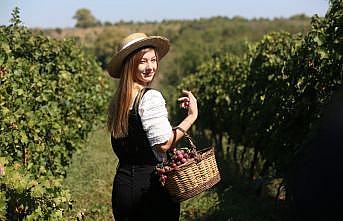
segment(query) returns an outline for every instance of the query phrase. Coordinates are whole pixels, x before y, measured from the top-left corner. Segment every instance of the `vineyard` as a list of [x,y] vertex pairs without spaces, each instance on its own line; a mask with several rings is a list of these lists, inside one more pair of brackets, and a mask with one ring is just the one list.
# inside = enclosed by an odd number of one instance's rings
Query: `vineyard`
[[[330,7],[325,17],[314,16],[311,20],[311,25],[306,33],[291,34],[285,31],[274,32],[264,35],[261,40],[254,42],[246,42],[238,48],[244,53],[231,53],[224,48],[214,52],[208,57],[202,58],[200,63],[189,61],[182,61],[188,74],[178,80],[161,80],[160,85],[168,83],[168,100],[175,100],[182,89],[189,89],[197,96],[199,110],[199,117],[191,132],[201,146],[214,145],[223,177],[216,194],[211,194],[205,204],[217,202],[211,211],[218,210],[219,193],[228,189],[226,178],[230,176],[226,169],[233,166],[238,174],[260,188],[269,183],[278,181],[273,196],[278,204],[281,199],[290,209],[295,195],[295,179],[300,163],[308,157],[309,145],[317,134],[328,108],[342,86],[343,76],[343,0],[330,1]],[[106,108],[112,89],[100,63],[89,53],[90,49],[83,50],[78,42],[69,39],[59,40],[48,37],[42,33],[33,32],[22,26],[19,16],[19,8],[13,11],[11,25],[0,27],[0,205],[0,220],[69,220],[66,214],[80,220],[79,211],[75,211],[73,195],[64,184],[75,155],[85,146],[90,134],[98,128],[103,127],[106,114]],[[173,102],[168,107],[171,119],[180,119],[183,115]],[[182,218],[191,217],[191,209],[187,210],[188,204],[184,204]],[[191,54],[189,59],[195,59],[196,55]],[[232,220],[250,220],[237,218]]]
[[1,152],[0,157],[0,220],[23,220],[61,220],[64,212],[71,204],[71,199],[69,191],[63,188],[62,183],[73,154],[79,147],[90,131],[95,128],[105,110],[104,105],[107,93],[101,69],[94,59],[86,55],[71,40],[61,41],[56,41],[40,35],[33,35],[28,29],[21,26],[18,9],[13,11],[12,25],[0,29],[1,44],[0,49],[0,102],[1,106],[0,119],[0,148]]
[[[241,57],[225,54],[216,55],[210,60],[201,64],[196,73],[184,78],[178,89],[187,88],[191,90],[197,95],[200,108],[199,122],[196,129],[201,137],[205,137],[208,130],[214,142],[218,148],[219,154],[230,153],[233,160],[250,180],[258,179],[262,182],[268,182],[274,179],[281,179],[276,196],[277,200],[282,188],[286,193],[286,200],[292,201],[293,196],[295,172],[300,169],[297,164],[306,159],[307,147],[316,134],[328,105],[334,102],[333,96],[342,85],[343,75],[343,1],[334,1],[325,18],[313,17],[310,31],[305,35],[293,35],[283,32],[267,34],[260,42],[248,46],[248,52]],[[227,145],[222,147],[223,142]]]

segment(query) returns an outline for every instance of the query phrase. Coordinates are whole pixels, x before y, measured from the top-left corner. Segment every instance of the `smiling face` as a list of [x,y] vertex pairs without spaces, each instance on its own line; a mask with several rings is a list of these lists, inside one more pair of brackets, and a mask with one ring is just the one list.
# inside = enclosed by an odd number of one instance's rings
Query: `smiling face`
[[152,48],[146,48],[142,58],[140,59],[137,70],[136,75],[136,82],[140,84],[146,86],[151,83],[157,70],[158,65],[157,61],[157,57],[154,49]]

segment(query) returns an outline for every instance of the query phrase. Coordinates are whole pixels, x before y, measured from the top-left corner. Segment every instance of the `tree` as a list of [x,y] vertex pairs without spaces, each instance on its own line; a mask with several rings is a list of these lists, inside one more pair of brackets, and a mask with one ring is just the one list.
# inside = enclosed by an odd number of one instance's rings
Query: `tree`
[[94,27],[95,26],[100,25],[100,23],[92,14],[90,10],[85,8],[80,8],[82,9],[77,10],[75,16],[74,14],[73,19],[76,19],[77,22],[75,26],[77,27],[84,28]]

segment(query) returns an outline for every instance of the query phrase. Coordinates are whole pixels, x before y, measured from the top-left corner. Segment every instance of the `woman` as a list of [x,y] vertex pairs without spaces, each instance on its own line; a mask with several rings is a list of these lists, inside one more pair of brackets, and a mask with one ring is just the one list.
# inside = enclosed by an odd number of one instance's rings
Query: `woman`
[[[162,187],[154,170],[155,166],[165,158],[167,150],[185,134],[179,130],[173,130],[169,122],[164,98],[159,91],[148,88],[156,74],[159,61],[165,56],[169,49],[169,40],[159,36],[148,36],[143,33],[135,33],[126,37],[119,46],[119,50],[113,57],[109,65],[108,72],[113,78],[120,78],[120,82],[113,100],[110,104],[108,122],[108,128],[111,134],[112,147],[119,160],[117,172],[113,182],[112,203],[113,214],[116,221],[127,220],[179,220],[180,204],[173,202],[163,186]],[[198,113],[196,100],[190,91],[184,91],[185,96],[178,99],[181,103],[181,107],[188,109],[188,116],[177,126],[187,131],[196,120]]]

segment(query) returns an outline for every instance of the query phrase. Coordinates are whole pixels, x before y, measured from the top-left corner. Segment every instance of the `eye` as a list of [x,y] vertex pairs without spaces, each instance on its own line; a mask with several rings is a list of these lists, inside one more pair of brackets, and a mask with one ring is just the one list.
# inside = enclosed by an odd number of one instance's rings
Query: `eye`
[[146,60],[142,60],[141,59],[140,64],[142,64],[146,63]]
[[151,62],[155,63],[157,60],[158,59],[155,58],[151,59]]

